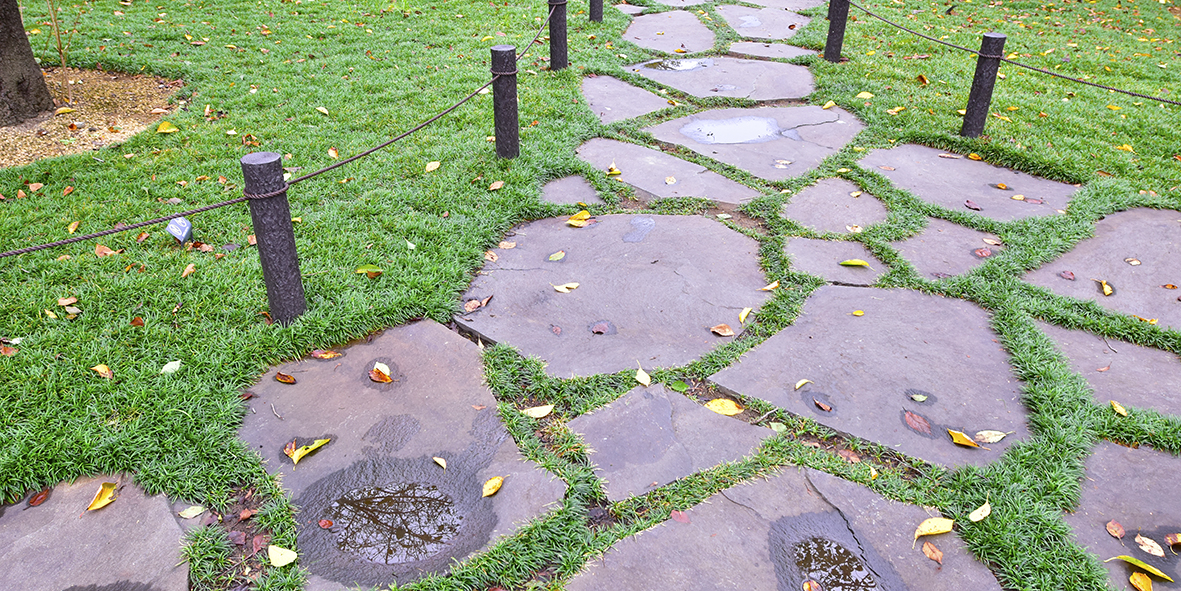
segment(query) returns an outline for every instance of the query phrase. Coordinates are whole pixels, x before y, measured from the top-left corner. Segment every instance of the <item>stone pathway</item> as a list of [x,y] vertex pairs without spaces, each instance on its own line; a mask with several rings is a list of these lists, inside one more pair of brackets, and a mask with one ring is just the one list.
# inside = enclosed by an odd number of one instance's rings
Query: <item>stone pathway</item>
[[814,91],[812,74],[804,67],[784,63],[721,57],[686,59],[664,59],[637,64],[627,67],[629,71],[699,98],[716,97],[742,98],[759,101],[799,99]]

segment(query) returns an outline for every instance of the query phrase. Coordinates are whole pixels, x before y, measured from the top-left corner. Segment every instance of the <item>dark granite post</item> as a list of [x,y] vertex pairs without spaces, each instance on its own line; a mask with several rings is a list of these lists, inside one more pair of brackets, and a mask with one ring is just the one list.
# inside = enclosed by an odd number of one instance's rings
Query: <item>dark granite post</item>
[[283,325],[288,325],[306,311],[306,300],[301,278],[290,211],[283,176],[282,155],[271,152],[256,152],[242,157],[241,162],[244,178],[244,192],[249,195],[261,195],[285,189],[276,195],[261,199],[248,200],[266,288],[270,313],[273,319]]
[[493,82],[494,120],[497,156],[501,158],[516,158],[519,154],[519,128],[517,98],[517,75],[515,47],[510,45],[499,45],[491,48],[491,72],[496,77]]
[[552,11],[549,21],[550,53],[550,71],[565,69],[568,65],[566,10],[566,0],[549,0],[549,5]]
[[603,22],[603,0],[590,0],[589,11],[589,20],[595,22]]
[[824,59],[833,63],[839,62],[843,43],[849,8],[849,0],[830,0],[828,13],[829,27],[824,52]]
[[983,132],[988,115],[1000,59],[1003,53],[1006,36],[1000,33],[989,32],[984,33],[960,135],[967,137],[978,137]]

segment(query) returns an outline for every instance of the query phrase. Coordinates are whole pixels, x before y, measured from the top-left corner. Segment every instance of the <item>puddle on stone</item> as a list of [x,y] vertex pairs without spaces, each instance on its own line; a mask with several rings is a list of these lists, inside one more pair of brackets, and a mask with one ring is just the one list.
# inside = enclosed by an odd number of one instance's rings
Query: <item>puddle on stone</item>
[[647,216],[633,218],[630,223],[633,229],[627,234],[623,236],[622,241],[630,243],[637,243],[643,241],[646,236],[655,228],[655,220]]
[[839,543],[825,538],[813,537],[796,544],[791,547],[792,558],[802,574],[808,578],[817,582],[826,591],[858,591],[880,588],[869,570],[859,558]]
[[683,59],[679,60],[673,59],[664,60],[648,63],[644,67],[652,69],[668,71],[689,71],[709,67],[713,65],[713,59]]
[[[719,120],[697,120],[689,123],[680,129],[681,134],[701,144],[726,144],[759,143],[772,141],[790,133],[794,133],[794,130],[782,131],[774,118],[748,116]],[[800,139],[797,133],[794,139]]]
[[456,512],[452,499],[434,485],[412,482],[352,489],[331,504],[329,509],[338,548],[370,562],[388,565],[420,560],[438,554],[456,534],[462,525],[463,517]]

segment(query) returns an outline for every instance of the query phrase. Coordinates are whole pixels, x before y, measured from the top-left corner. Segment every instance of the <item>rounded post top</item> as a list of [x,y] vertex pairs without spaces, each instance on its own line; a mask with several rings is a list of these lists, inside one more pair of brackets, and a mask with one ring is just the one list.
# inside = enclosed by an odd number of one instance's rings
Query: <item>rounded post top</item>
[[496,45],[490,48],[494,52],[504,52],[506,51],[511,52],[515,52],[515,46],[511,45],[504,44],[500,45]]
[[996,39],[1006,39],[1007,37],[1005,34],[996,32],[987,32],[983,34],[985,38]]
[[242,157],[240,162],[244,166],[263,166],[277,162],[281,162],[282,155],[274,152],[253,152]]

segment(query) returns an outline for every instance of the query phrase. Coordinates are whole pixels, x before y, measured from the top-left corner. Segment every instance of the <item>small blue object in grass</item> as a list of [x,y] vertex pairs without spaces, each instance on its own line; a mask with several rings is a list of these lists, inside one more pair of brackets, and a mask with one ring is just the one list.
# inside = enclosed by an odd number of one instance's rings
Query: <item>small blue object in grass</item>
[[166,231],[180,242],[183,243],[189,241],[192,235],[192,225],[185,217],[179,217],[171,220],[167,226]]

